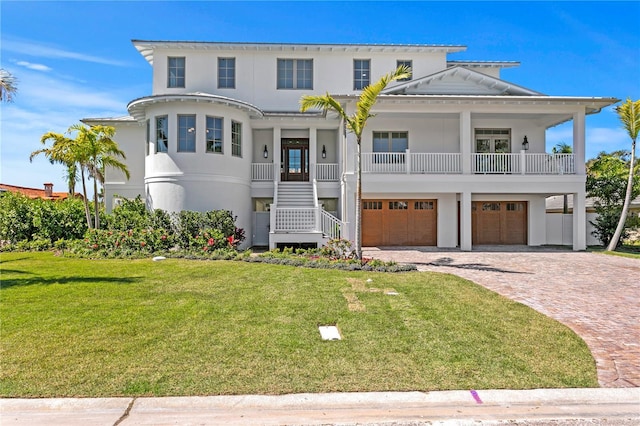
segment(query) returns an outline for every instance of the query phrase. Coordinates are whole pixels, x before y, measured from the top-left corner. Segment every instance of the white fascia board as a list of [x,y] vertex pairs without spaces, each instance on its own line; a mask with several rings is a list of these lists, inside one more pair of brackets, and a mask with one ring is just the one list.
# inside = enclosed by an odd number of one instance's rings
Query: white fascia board
[[430,53],[437,52],[452,53],[465,51],[467,46],[459,45],[400,44],[322,44],[311,43],[307,44],[291,43],[258,43],[224,42],[178,41],[163,41],[137,40],[133,39],[132,44],[149,63],[153,66],[153,53],[155,49],[185,49],[222,50],[229,51],[233,50],[248,51],[299,52],[365,52],[378,53],[382,52],[393,53]]

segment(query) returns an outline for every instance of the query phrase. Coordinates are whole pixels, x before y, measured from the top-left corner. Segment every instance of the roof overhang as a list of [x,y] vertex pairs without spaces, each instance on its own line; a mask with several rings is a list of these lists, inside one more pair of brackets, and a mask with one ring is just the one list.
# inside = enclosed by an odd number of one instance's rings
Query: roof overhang
[[131,116],[139,122],[144,121],[146,115],[145,110],[148,106],[161,103],[182,102],[207,103],[221,105],[238,109],[248,114],[250,118],[260,118],[265,115],[259,108],[251,104],[241,101],[226,97],[204,93],[195,93],[191,94],[172,94],[156,95],[135,99],[128,104],[127,108]]
[[329,44],[309,43],[305,44],[299,43],[259,43],[225,42],[179,41],[162,41],[140,40],[133,39],[132,44],[149,63],[153,65],[153,54],[156,49],[179,49],[225,51],[261,51],[284,52],[327,52],[382,53],[386,52],[391,53],[452,53],[466,50],[466,46],[460,45],[410,44]]

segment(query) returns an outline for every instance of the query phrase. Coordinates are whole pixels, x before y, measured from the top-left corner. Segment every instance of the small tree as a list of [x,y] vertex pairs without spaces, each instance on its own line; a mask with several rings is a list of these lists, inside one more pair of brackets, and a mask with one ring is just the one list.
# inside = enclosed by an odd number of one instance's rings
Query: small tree
[[[628,165],[628,154],[623,151],[617,151],[609,154],[602,152],[594,159],[588,162],[586,186],[588,196],[594,198],[594,207],[598,216],[591,224],[595,227],[594,236],[604,244],[611,242],[614,238],[616,231],[616,225],[621,214],[622,206],[626,191],[625,187]],[[637,175],[638,164],[635,165],[636,175],[631,186],[631,196],[635,198],[640,194],[640,179]],[[615,241],[617,247],[626,235],[623,229]]]
[[[573,153],[572,146],[563,142],[556,144],[552,149],[552,154],[569,154]],[[564,193],[563,198],[563,214],[568,214],[568,195]]]
[[616,109],[620,119],[631,140],[631,147],[625,196],[622,210],[615,231],[606,251],[611,251],[616,248],[621,238],[624,227],[626,222],[631,201],[636,196],[632,196],[634,176],[635,162],[635,156],[636,142],[640,128],[640,100],[632,101],[628,98],[625,103]]
[[375,83],[364,88],[356,105],[354,114],[348,115],[341,104],[328,94],[318,96],[314,95],[303,96],[300,101],[302,112],[315,108],[325,110],[331,110],[337,113],[344,121],[348,130],[356,136],[357,153],[356,201],[356,206],[355,227],[356,225],[355,245],[356,257],[362,260],[361,221],[361,202],[362,198],[361,179],[361,144],[363,132],[368,119],[372,117],[371,110],[375,104],[380,93],[393,81],[410,77],[411,69],[406,66],[400,66],[394,71],[383,76]]

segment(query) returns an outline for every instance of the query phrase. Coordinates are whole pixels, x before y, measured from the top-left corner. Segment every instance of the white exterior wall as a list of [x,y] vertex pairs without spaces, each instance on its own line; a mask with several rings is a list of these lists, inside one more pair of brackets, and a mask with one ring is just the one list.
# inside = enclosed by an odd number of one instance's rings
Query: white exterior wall
[[[239,99],[257,106],[266,111],[298,111],[300,96],[307,94],[323,94],[327,92],[344,94],[357,93],[353,88],[353,59],[371,59],[371,82],[375,82],[380,76],[396,69],[396,60],[413,60],[413,75],[420,76],[431,74],[446,68],[446,52],[422,53],[383,53],[366,51],[354,52],[349,50],[319,51],[311,49],[304,51],[290,51],[285,49],[281,51],[225,50],[224,46],[219,49],[212,50],[194,49],[156,49],[154,53],[153,80],[153,94],[190,93],[201,92]],[[277,59],[313,59],[313,90],[301,89],[277,89]],[[217,83],[218,57],[236,58],[236,89],[219,89]],[[185,57],[185,88],[167,88],[167,57]]]

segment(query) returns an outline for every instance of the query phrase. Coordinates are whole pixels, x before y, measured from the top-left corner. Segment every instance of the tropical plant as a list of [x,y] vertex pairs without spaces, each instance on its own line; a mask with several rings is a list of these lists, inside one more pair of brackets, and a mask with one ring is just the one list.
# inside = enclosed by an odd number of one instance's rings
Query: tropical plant
[[631,146],[626,189],[623,206],[615,231],[607,247],[607,251],[611,251],[616,248],[621,237],[624,228],[632,198],[635,162],[635,156],[636,142],[640,128],[640,100],[632,101],[628,98],[625,103],[616,108],[619,117],[632,142]]
[[115,132],[114,127],[97,125],[89,127],[81,124],[70,126],[65,135],[76,135],[73,139],[62,134],[51,132],[44,134],[41,139],[42,145],[52,140],[52,146],[35,151],[31,153],[30,160],[42,153],[52,163],[58,163],[66,166],[68,175],[72,175],[74,171],[80,170],[80,177],[82,185],[87,223],[88,227],[92,228],[86,185],[86,178],[91,177],[94,182],[94,228],[100,228],[100,221],[98,195],[98,183],[104,184],[104,174],[107,167],[122,171],[128,179],[130,175],[127,166],[118,159],[126,159],[124,153],[113,139]]
[[355,245],[356,257],[361,260],[362,256],[361,203],[362,198],[361,177],[361,142],[364,129],[369,118],[373,117],[371,111],[375,104],[380,93],[393,81],[410,77],[411,73],[410,67],[400,66],[394,71],[383,76],[375,83],[364,88],[356,104],[355,111],[349,116],[343,106],[328,93],[324,95],[307,95],[302,97],[300,101],[302,112],[315,108],[325,110],[331,110],[337,113],[345,123],[348,130],[355,135],[357,152],[356,205],[355,228]]
[[[613,240],[617,246],[626,235],[624,228],[614,241],[615,232],[622,210],[622,206],[626,191],[625,187],[627,176],[629,154],[624,151],[617,151],[612,153],[601,152],[596,158],[587,162],[587,174],[586,185],[587,195],[594,199],[594,207],[598,216],[592,223],[595,229],[593,234],[605,246]],[[631,188],[631,194],[634,198],[640,194],[640,177],[637,172],[640,166],[636,160],[635,175]]]
[[17,92],[16,82],[16,78],[10,73],[4,69],[0,69],[0,101],[8,102],[12,102],[16,92]]

